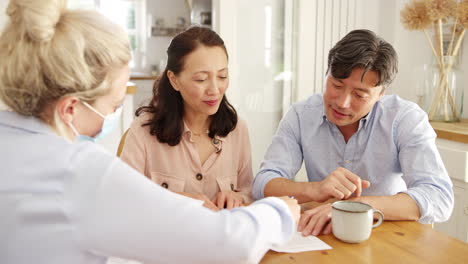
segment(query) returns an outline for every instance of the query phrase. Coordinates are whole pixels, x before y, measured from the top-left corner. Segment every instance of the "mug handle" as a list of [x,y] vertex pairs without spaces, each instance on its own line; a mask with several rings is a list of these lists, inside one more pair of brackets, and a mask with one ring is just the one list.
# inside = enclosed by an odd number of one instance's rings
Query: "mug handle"
[[378,214],[378,218],[377,223],[376,223],[371,227],[374,228],[375,228],[381,225],[383,221],[384,217],[383,213],[379,210],[375,209],[373,211]]

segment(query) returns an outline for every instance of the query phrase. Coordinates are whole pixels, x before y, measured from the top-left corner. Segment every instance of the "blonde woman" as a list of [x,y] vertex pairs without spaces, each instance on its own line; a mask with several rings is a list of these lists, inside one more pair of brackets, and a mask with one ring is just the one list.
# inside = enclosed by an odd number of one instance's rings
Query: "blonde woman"
[[158,186],[92,142],[112,128],[113,121],[118,119],[129,74],[128,64],[130,57],[127,38],[121,29],[96,12],[66,10],[66,1],[54,0],[12,0],[7,10],[10,20],[0,38],[0,97],[12,111],[0,111],[0,149],[1,171],[0,192],[0,263],[68,264],[81,263],[104,263],[109,255],[154,263],[256,263],[272,244],[285,242],[295,230],[295,221],[300,214],[296,200],[271,198],[257,202],[248,207],[215,213],[203,207],[200,202],[168,191]]

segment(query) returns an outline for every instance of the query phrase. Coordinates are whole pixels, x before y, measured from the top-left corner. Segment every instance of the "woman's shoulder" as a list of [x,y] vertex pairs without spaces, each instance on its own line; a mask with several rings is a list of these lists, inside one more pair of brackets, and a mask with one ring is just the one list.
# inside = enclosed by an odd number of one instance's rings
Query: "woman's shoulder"
[[247,122],[243,119],[239,117],[236,125],[235,129],[229,133],[228,137],[230,137],[234,139],[240,139],[246,137],[248,137],[249,134]]
[[237,124],[236,129],[242,130],[243,131],[248,130],[248,126],[246,121],[242,118],[239,117],[238,120]]
[[150,123],[153,116],[153,114],[152,113],[144,112],[134,118],[130,127],[130,131],[134,132],[135,133],[141,131],[149,134],[150,126],[146,124],[148,124]]
[[142,125],[147,123],[150,122],[153,116],[153,114],[148,112],[142,112],[137,116],[135,117],[134,122]]

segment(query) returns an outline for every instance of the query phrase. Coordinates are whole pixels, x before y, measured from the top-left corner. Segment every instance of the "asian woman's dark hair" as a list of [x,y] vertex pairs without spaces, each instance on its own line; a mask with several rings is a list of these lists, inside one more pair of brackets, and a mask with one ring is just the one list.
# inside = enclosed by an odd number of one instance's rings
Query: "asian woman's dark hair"
[[[145,112],[152,113],[152,118],[142,126],[150,126],[150,134],[156,136],[159,142],[168,144],[172,146],[179,144],[184,130],[184,124],[183,120],[184,108],[183,99],[180,93],[173,88],[167,76],[168,71],[172,71],[176,75],[182,71],[186,57],[201,45],[208,47],[222,47],[228,57],[228,54],[223,41],[217,33],[207,28],[195,26],[190,28],[174,37],[167,50],[168,60],[166,68],[161,75],[159,80],[154,83],[153,90],[153,97],[148,105],[138,108],[135,114],[137,116]],[[224,95],[220,103],[219,109],[215,114],[211,116],[211,123],[209,129],[209,137],[213,138],[216,136],[224,137],[234,130],[238,122],[237,112]]]

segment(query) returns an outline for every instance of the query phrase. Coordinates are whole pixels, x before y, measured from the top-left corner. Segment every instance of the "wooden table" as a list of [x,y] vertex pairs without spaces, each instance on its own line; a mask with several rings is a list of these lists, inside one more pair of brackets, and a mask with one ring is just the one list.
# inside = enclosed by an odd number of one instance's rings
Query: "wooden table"
[[318,237],[334,249],[319,251],[313,251],[298,253],[279,253],[269,250],[260,263],[265,264],[312,263],[405,263],[440,263],[444,264],[455,263],[468,263],[468,244],[432,229],[431,225],[424,225],[411,221],[385,221],[381,226],[374,229],[369,240],[359,244],[350,244],[342,242],[337,239],[332,235],[323,235]]

